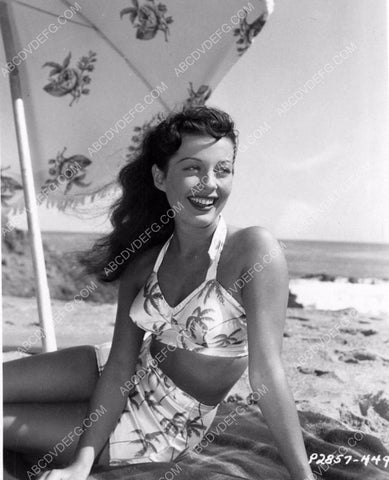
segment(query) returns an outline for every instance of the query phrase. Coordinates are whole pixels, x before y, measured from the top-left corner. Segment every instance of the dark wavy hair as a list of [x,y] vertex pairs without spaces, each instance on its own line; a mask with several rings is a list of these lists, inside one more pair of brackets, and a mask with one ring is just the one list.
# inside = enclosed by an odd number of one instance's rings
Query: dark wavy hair
[[[158,220],[171,208],[164,193],[155,187],[151,171],[153,163],[166,173],[168,168],[169,160],[181,146],[183,134],[198,134],[211,136],[217,139],[224,137],[231,139],[233,146],[233,162],[236,158],[238,135],[233,121],[227,113],[219,109],[205,106],[183,107],[179,112],[172,112],[156,125],[147,129],[135,153],[130,154],[131,159],[119,172],[117,179],[122,191],[120,196],[109,208],[109,216],[113,229],[110,233],[98,239],[89,250],[77,253],[77,259],[84,268],[85,274],[95,275],[100,282],[111,282],[117,280],[130,262],[143,251],[155,245],[164,243],[174,230],[174,220],[170,219],[166,225],[162,225]],[[142,246],[136,249],[132,248],[129,258],[120,265],[114,260],[128,247],[155,223],[160,224],[159,230],[151,234],[146,242],[139,242]],[[116,268],[111,268],[113,261]]]

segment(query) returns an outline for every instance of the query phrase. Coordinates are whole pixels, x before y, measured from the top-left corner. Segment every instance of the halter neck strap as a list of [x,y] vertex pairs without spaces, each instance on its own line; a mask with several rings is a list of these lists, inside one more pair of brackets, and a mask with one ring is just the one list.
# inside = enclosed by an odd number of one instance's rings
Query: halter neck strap
[[[217,226],[213,234],[210,246],[208,250],[208,254],[210,258],[210,264],[206,276],[206,280],[216,278],[217,268],[222,250],[226,236],[227,230],[226,224],[221,214],[220,214]],[[153,268],[153,272],[157,272],[161,264],[172,239],[174,234],[172,234],[168,239],[161,249],[159,253]]]

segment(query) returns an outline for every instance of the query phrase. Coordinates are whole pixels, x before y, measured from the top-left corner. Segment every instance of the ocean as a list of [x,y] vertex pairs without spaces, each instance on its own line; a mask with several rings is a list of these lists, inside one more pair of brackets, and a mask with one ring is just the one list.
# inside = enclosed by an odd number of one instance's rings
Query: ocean
[[[380,280],[389,280],[389,244],[374,244],[343,242],[282,240],[288,265],[290,281],[289,285],[291,292],[297,296],[296,300],[307,308],[315,308],[327,310],[335,310],[347,308],[356,308],[359,312],[389,318],[389,283]],[[92,245],[93,241],[97,236],[89,233],[53,232],[42,232],[43,240],[60,252],[82,249]],[[325,281],[321,281],[317,276],[322,274],[326,275]],[[379,279],[375,284],[369,279]],[[359,283],[357,279],[368,279]],[[302,278],[311,276],[316,277],[312,279]]]
[[[292,293],[296,295],[296,300],[306,308],[329,310],[337,310],[349,308],[354,308],[360,313],[374,316],[389,319],[389,283],[381,280],[389,280],[389,245],[342,242],[300,241],[282,240],[286,247],[284,251],[287,259],[290,279],[289,286]],[[312,279],[298,278],[304,276],[316,276],[315,275],[326,274],[325,280],[336,280],[334,281],[321,281],[316,278]],[[380,279],[374,285],[370,279]],[[359,279],[369,279],[364,281]]]
[[287,240],[282,240],[286,247],[284,251],[287,260],[289,272],[291,278],[300,277],[306,275],[326,274],[332,276],[363,278],[389,279],[389,244],[380,244],[341,242],[323,241]]
[[[306,275],[312,275],[325,274],[333,276],[365,278],[389,279],[389,244],[376,244],[324,241],[286,240],[281,241],[286,245],[284,249],[291,278],[300,277]],[[42,232],[42,237],[54,247],[64,251],[86,247],[96,238],[96,234],[74,232]]]

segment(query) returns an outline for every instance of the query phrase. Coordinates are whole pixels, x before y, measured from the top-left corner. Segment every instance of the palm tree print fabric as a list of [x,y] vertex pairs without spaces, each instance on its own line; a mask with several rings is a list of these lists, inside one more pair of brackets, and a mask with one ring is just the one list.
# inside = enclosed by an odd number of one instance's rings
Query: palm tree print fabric
[[[159,254],[151,274],[132,304],[129,315],[136,324],[147,332],[137,362],[135,378],[127,394],[127,404],[109,439],[110,451],[110,465],[118,465],[145,462],[169,462],[175,460],[178,456],[199,443],[210,427],[217,411],[217,406],[204,405],[177,387],[168,376],[164,374],[150,353],[150,345],[153,337],[168,345],[210,355],[221,356],[247,356],[247,340],[246,316],[243,308],[235,299],[216,279],[218,263],[224,245],[227,229],[224,219],[220,215],[208,252],[211,261],[204,282],[200,285],[174,308],[168,304],[159,286],[157,273],[172,237],[165,244]],[[96,355],[100,374],[109,354],[110,342],[96,347]]]
[[224,243],[227,228],[221,215],[218,224],[213,236],[209,250],[210,264],[205,281],[175,307],[169,305],[163,295],[158,280],[157,272],[169,245],[171,238],[164,245],[155,264],[153,271],[131,306],[129,314],[132,320],[141,328],[151,333],[159,341],[168,345],[209,355],[228,357],[244,356],[248,355],[246,316],[244,309],[230,293],[216,280],[217,266]]
[[[208,430],[216,414],[218,405],[210,406],[201,403],[177,387],[168,376],[164,374],[149,352],[151,338],[150,334],[143,343],[137,364],[135,377],[140,380],[133,382],[134,387],[129,390],[126,406],[109,438],[110,466],[114,466],[147,462],[169,462],[175,460],[178,456],[199,443]],[[110,343],[95,346],[99,372],[101,373],[109,355]]]

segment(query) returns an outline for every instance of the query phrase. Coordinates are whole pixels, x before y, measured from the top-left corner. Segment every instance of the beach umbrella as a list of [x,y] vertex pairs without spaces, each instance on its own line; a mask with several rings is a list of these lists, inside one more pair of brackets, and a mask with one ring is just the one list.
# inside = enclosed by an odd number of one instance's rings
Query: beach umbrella
[[[3,77],[10,80],[19,153],[19,158],[4,158],[2,168],[2,205],[12,213],[26,211],[33,240],[33,255],[38,287],[38,300],[40,317],[50,318],[47,284],[36,209],[36,205],[44,204],[61,209],[75,208],[86,201],[116,193],[117,186],[115,180],[119,169],[129,160],[138,147],[141,137],[150,125],[177,107],[204,104],[211,96],[218,83],[249,47],[264,25],[272,9],[272,0],[199,0],[192,2],[173,0],[117,0],[110,2],[99,0],[57,1],[37,0],[8,0],[0,2],[1,24],[6,61],[1,67]],[[44,335],[45,349],[55,349],[55,340],[49,344],[52,334]],[[49,333],[51,326],[41,318],[42,328]]]

